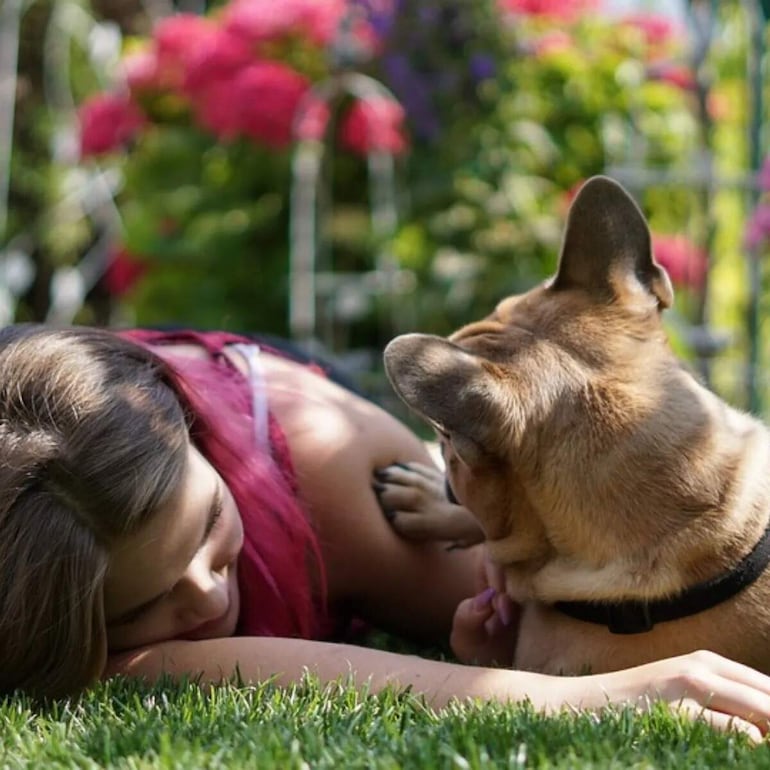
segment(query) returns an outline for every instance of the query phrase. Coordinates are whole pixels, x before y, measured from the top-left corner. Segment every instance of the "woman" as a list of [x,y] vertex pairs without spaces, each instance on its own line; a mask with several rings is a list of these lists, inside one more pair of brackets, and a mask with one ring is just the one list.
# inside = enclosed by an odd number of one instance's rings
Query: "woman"
[[709,653],[698,653],[612,674],[567,679],[424,660],[324,640],[343,638],[355,618],[417,639],[445,638],[461,600],[455,631],[484,645],[494,612],[489,591],[478,594],[481,551],[407,540],[396,534],[380,510],[374,473],[395,463],[430,464],[424,445],[404,427],[373,404],[335,383],[320,370],[234,335],[149,332],[114,333],[90,329],[55,330],[40,326],[15,326],[0,330],[0,688],[5,692],[18,688],[40,695],[69,695],[104,675],[199,674],[212,681],[238,673],[245,679],[296,682],[307,669],[326,681],[349,675],[377,690],[388,684],[410,686],[438,708],[455,697],[517,702],[527,697],[538,709],[555,710],[565,705],[597,709],[610,702],[639,704],[660,697],[723,728],[731,724],[759,740],[770,714],[770,678]]

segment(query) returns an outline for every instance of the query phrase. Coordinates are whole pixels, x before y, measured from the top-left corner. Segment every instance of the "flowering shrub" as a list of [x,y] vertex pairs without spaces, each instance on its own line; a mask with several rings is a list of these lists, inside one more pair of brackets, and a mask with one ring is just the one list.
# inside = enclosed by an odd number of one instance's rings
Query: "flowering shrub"
[[[443,333],[483,313],[505,294],[521,290],[554,270],[565,215],[572,191],[588,177],[616,163],[664,168],[686,167],[697,141],[691,89],[692,75],[686,67],[683,31],[656,16],[638,15],[617,19],[590,12],[596,5],[588,2],[501,2],[503,16],[498,20],[511,55],[501,62],[496,77],[481,90],[488,111],[462,138],[463,155],[456,155],[447,188],[452,194],[439,201],[425,193],[424,207],[419,180],[411,180],[415,216],[400,230],[395,248],[402,261],[416,269],[421,277],[420,304],[432,328]],[[654,227],[661,232],[675,232],[680,225],[687,192],[656,194],[654,189],[643,201]],[[687,252],[698,267],[676,275],[695,284],[701,274],[700,251]],[[680,250],[671,263],[676,273]]]
[[[330,105],[310,99],[313,84],[331,75],[327,49],[351,6],[342,0],[233,0],[206,16],[179,13],[158,23],[148,39],[131,41],[122,62],[122,90],[92,95],[80,108],[82,156],[122,168],[124,179],[119,201],[124,226],[123,241],[103,284],[130,303],[140,323],[175,322],[285,332],[290,151],[299,105],[307,102],[295,130],[305,139],[320,139],[334,129],[341,149],[359,157],[375,149],[403,155],[408,146],[401,106],[382,97],[365,101],[357,98]],[[372,49],[377,39],[361,15],[353,19],[352,34],[359,47]]]
[[[322,46],[329,43],[346,10],[343,0],[293,0],[279,4],[265,0],[235,0],[216,18],[181,13],[161,21],[155,28],[151,40],[124,60],[124,77],[129,94],[98,94],[80,107],[83,156],[100,155],[120,148],[151,121],[159,126],[184,120],[210,132],[216,139],[228,142],[242,137],[278,150],[287,147],[292,139],[292,125],[300,101],[315,80],[328,73]],[[407,145],[401,129],[402,115],[397,105],[381,101],[368,105],[358,102],[352,105],[346,147],[364,155],[370,150],[369,133],[375,143],[383,144],[383,132],[388,134],[387,147],[401,153]]]
[[[587,177],[628,158],[623,154],[640,140],[646,155],[632,160],[663,167],[685,162],[695,129],[690,113],[692,77],[682,60],[682,32],[658,16],[638,15],[614,21],[597,13],[595,0],[232,0],[206,16],[176,15],[158,25],[150,38],[129,45],[123,64],[126,94],[107,97],[127,109],[126,126],[92,142],[88,120],[83,120],[83,152],[122,166],[125,179],[120,201],[125,228],[123,249],[149,266],[125,297],[141,323],[176,322],[286,332],[289,182],[292,127],[306,139],[321,139],[332,131],[343,154],[335,154],[332,221],[319,223],[333,243],[335,269],[357,270],[371,265],[372,240],[365,221],[364,166],[354,158],[374,149],[410,156],[402,171],[409,204],[392,246],[398,260],[418,274],[420,302],[415,324],[441,333],[483,312],[502,295],[530,284],[552,269],[570,191]],[[373,57],[365,67],[394,91],[400,103],[379,99],[328,104],[308,98],[312,85],[331,73],[328,45],[347,24],[350,46]],[[660,250],[676,279],[700,285],[699,252],[663,240]],[[652,196],[652,218],[660,233],[673,231],[669,202],[656,206]],[[94,109],[92,101],[82,108],[84,119]]]

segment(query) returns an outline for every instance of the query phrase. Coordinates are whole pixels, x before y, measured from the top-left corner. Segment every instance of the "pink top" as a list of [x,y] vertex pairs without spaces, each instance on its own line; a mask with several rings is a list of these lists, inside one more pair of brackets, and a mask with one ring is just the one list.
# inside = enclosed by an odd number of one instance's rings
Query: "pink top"
[[[325,576],[316,535],[298,496],[296,478],[284,432],[266,404],[266,392],[259,393],[258,371],[252,368],[252,378],[246,377],[222,351],[226,345],[245,345],[257,353],[260,347],[247,338],[225,332],[129,330],[119,335],[149,347],[170,366],[169,381],[192,417],[191,438],[228,484],[240,511],[244,526],[244,545],[238,565],[241,602],[238,635],[329,638],[335,626],[326,609]],[[158,347],[177,344],[197,344],[211,354],[205,360],[162,352]],[[282,355],[277,351],[266,348],[271,354]]]

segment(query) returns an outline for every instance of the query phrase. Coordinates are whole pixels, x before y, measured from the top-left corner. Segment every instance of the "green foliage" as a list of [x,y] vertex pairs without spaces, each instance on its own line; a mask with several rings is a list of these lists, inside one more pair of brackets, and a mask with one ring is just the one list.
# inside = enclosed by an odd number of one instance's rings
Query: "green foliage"
[[660,705],[642,716],[625,710],[610,710],[601,715],[565,713],[547,719],[526,706],[456,704],[437,715],[410,693],[389,691],[376,696],[365,695],[344,682],[324,688],[311,678],[300,685],[282,690],[267,685],[249,686],[232,684],[203,689],[192,683],[165,682],[152,687],[125,680],[106,683],[79,701],[64,701],[38,711],[23,698],[10,698],[0,707],[3,741],[0,758],[3,767],[90,768],[312,768],[379,770],[402,768],[473,768],[477,770],[500,767],[577,768],[722,768],[732,766],[759,768],[770,766],[767,748],[753,748],[740,736],[717,734],[702,723],[686,723]]
[[276,153],[241,140],[225,146],[212,142],[211,137],[188,125],[147,132],[138,143],[126,168],[126,194],[122,208],[126,245],[132,253],[153,256],[152,277],[140,285],[134,299],[141,324],[176,322],[211,328],[254,329],[277,332],[285,331],[284,322],[288,256],[287,178],[289,173],[287,152]]
[[[532,285],[553,270],[569,192],[579,182],[616,161],[630,160],[659,168],[688,164],[696,130],[688,92],[668,81],[650,78],[650,62],[681,55],[678,38],[653,45],[638,25],[619,25],[599,15],[561,27],[538,17],[505,17],[492,1],[436,0],[427,4],[404,2],[389,29],[380,54],[368,67],[403,99],[413,140],[409,161],[402,165],[402,221],[389,248],[403,267],[414,271],[418,279],[415,295],[395,299],[402,325],[442,333],[484,313],[504,294]],[[186,106],[167,95],[142,102],[153,125],[139,134],[129,154],[119,162],[126,175],[120,201],[127,249],[153,265],[126,302],[138,323],[174,323],[287,333],[288,234],[290,197],[290,149],[270,149],[248,140],[219,141],[194,125]],[[328,264],[338,271],[370,269],[380,247],[369,228],[364,160],[336,152],[327,168],[333,202],[319,230]],[[296,40],[272,52],[316,81],[329,71],[317,51]],[[387,296],[371,306],[369,324],[343,341],[378,348],[396,329],[378,330],[376,319],[389,314]],[[448,34],[425,38],[415,20],[428,13]],[[664,225],[672,206],[669,198],[649,212]],[[483,65],[486,76],[472,74]]]
[[[697,127],[692,114],[689,95],[674,83],[650,80],[647,71],[653,52],[635,25],[620,25],[605,17],[584,18],[563,30],[552,22],[521,17],[508,29],[510,57],[495,79],[485,84],[481,92],[491,111],[463,140],[464,155],[452,170],[448,200],[413,197],[412,215],[396,237],[395,250],[402,260],[420,271],[420,328],[445,333],[468,320],[485,314],[502,296],[531,286],[554,269],[570,191],[581,181],[617,162],[633,162],[653,168],[686,168],[696,144]],[[651,219],[664,219],[671,210],[671,193],[658,205],[649,198]],[[682,55],[673,40],[669,56]]]

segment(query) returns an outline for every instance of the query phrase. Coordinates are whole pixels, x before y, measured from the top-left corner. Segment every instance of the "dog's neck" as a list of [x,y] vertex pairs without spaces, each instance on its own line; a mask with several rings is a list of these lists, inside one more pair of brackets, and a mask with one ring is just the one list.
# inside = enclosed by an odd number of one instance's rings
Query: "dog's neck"
[[558,601],[553,606],[559,611],[575,619],[607,627],[610,632],[617,634],[636,634],[651,631],[655,625],[691,616],[715,607],[732,598],[755,582],[765,573],[770,562],[770,525],[768,525],[757,543],[741,560],[730,569],[709,580],[685,588],[676,595],[652,601],[632,600],[617,602],[573,601]]

